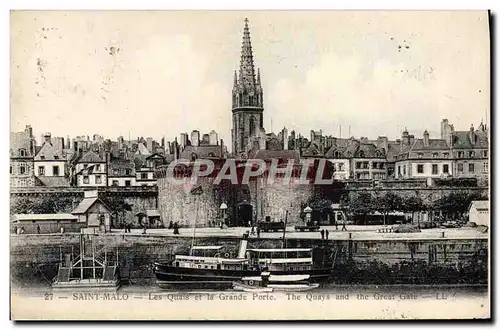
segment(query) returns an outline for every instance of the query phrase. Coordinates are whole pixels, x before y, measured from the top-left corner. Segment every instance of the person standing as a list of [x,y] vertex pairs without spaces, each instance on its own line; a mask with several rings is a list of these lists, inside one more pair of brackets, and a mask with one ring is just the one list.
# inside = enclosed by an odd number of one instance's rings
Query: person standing
[[179,227],[177,222],[175,222],[173,226],[173,233],[174,235],[178,235],[180,234],[179,231]]
[[328,240],[329,234],[328,228],[327,230],[326,228],[325,234],[326,240]]
[[343,230],[347,231],[346,226],[346,219],[344,218],[343,220],[342,227],[341,231],[345,231]]
[[257,231],[256,229],[257,233],[257,238],[260,238],[260,234],[261,230],[260,227],[257,227]]
[[321,239],[324,240],[325,232],[326,231],[322,229],[320,233],[321,233]]
[[37,234],[41,234],[39,233],[41,232],[40,227],[38,223],[36,229],[37,227]]

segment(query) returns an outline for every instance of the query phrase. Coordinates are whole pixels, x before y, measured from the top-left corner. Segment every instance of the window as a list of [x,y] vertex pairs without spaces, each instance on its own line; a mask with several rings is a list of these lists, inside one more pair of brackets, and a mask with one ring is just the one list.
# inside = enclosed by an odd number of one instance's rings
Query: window
[[98,164],[95,165],[95,170],[98,171],[100,171],[100,165]]
[[143,180],[148,178],[147,173],[141,173],[141,179],[143,179]]
[[403,168],[403,175],[406,175],[406,165],[404,165]]
[[484,158],[488,157],[488,151],[483,151],[482,154],[483,152],[483,157],[486,157]]
[[113,175],[118,176],[119,174],[119,170],[117,169],[113,169]]
[[438,158],[439,154],[437,153],[433,153],[433,158]]
[[83,183],[85,184],[89,184],[89,176],[84,176],[83,179]]
[[125,182],[125,186],[129,187],[130,185],[131,187],[131,181],[130,180],[126,180]]
[[112,186],[118,186],[119,184],[118,180],[112,180]]
[[463,173],[464,169],[464,167],[462,163],[458,163],[460,164],[457,164],[457,170],[459,173]]
[[399,176],[400,174],[401,176],[401,167],[402,166],[398,165],[398,172],[397,170]]
[[338,171],[344,171],[343,166],[345,164],[341,163],[336,164],[338,165]]
[[59,176],[59,166],[53,166],[53,176]]
[[356,169],[360,169],[361,168],[361,164],[363,163],[360,162],[356,162]]
[[44,160],[45,158],[44,154],[43,156],[42,154],[40,157],[41,160]]
[[25,157],[26,155],[26,150],[24,149],[19,149],[19,156],[21,157]]
[[438,165],[436,164],[432,164],[432,173],[433,175],[437,175],[438,173]]
[[377,167],[377,162],[372,162],[372,169],[376,169]]
[[423,153],[418,153],[418,157],[419,159],[423,158]]
[[55,160],[59,159],[59,156],[58,155],[54,155],[54,159],[57,159]]
[[443,173],[449,174],[449,165],[447,164],[443,164]]
[[424,165],[422,164],[417,164],[417,173],[421,174],[424,173]]
[[23,162],[21,165],[20,163],[20,174],[26,174],[27,171],[26,166]]
[[12,165],[10,165],[10,174],[12,174],[13,170]]
[[131,175],[131,170],[130,169],[126,169],[125,171],[125,175],[127,176]]
[[359,157],[363,158],[364,156],[365,158],[365,154],[363,150],[362,149],[359,153]]
[[470,163],[469,166],[469,173],[474,173],[474,163]]
[[483,163],[483,171],[484,173],[488,173],[488,163]]
[[38,174],[41,176],[45,175],[45,167],[43,166],[39,166],[38,169]]
[[86,168],[87,170],[88,165],[89,164],[85,164],[83,165],[85,170]]
[[369,167],[369,163],[367,162],[363,162],[363,167],[364,169],[368,169]]
[[96,175],[96,184],[101,184],[102,182],[102,180],[101,175]]
[[445,152],[447,153],[443,153],[443,158],[449,158],[449,153]]
[[470,158],[474,158],[475,156],[475,152],[473,151],[469,151],[468,156]]
[[463,151],[459,151],[458,154],[458,158],[464,158],[464,152]]

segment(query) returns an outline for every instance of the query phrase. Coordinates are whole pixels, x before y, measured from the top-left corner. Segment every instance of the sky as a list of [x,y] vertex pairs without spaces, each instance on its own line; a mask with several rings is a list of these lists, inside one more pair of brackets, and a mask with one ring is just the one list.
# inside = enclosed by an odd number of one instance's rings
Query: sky
[[114,140],[119,136],[165,138],[169,140],[196,129],[206,134],[215,129],[226,145],[231,145],[231,93],[234,72],[239,66],[244,19],[248,18],[256,68],[260,68],[264,93],[264,129],[278,133],[283,127],[309,137],[309,131],[322,129],[324,135],[378,138],[383,135],[396,140],[405,128],[418,138],[427,129],[432,137],[439,138],[440,122],[445,117],[460,131],[489,119],[490,75],[489,26],[487,11],[378,12],[318,11],[107,11],[18,11],[11,13],[11,131],[22,131],[26,125],[32,125],[36,138],[48,131],[54,136],[101,135]]

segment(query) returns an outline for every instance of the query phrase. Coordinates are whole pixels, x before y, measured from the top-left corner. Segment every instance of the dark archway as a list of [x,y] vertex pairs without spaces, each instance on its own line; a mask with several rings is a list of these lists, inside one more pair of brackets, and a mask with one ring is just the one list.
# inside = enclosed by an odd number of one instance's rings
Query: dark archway
[[253,206],[244,200],[243,202],[239,203],[237,209],[236,226],[248,226],[248,223],[253,224]]

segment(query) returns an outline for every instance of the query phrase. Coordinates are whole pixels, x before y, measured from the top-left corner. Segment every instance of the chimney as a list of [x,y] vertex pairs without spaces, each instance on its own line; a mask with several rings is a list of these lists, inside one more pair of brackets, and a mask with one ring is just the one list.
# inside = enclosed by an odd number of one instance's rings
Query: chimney
[[476,143],[475,142],[475,135],[474,130],[475,132],[473,124],[471,124],[469,135],[469,139],[472,144]]
[[51,133],[48,132],[44,134],[44,142],[47,143],[51,143]]
[[425,130],[423,134],[423,137],[424,147],[429,147],[429,134],[427,130]]
[[220,139],[220,143],[221,153],[222,157],[224,157],[224,144],[223,139]]

